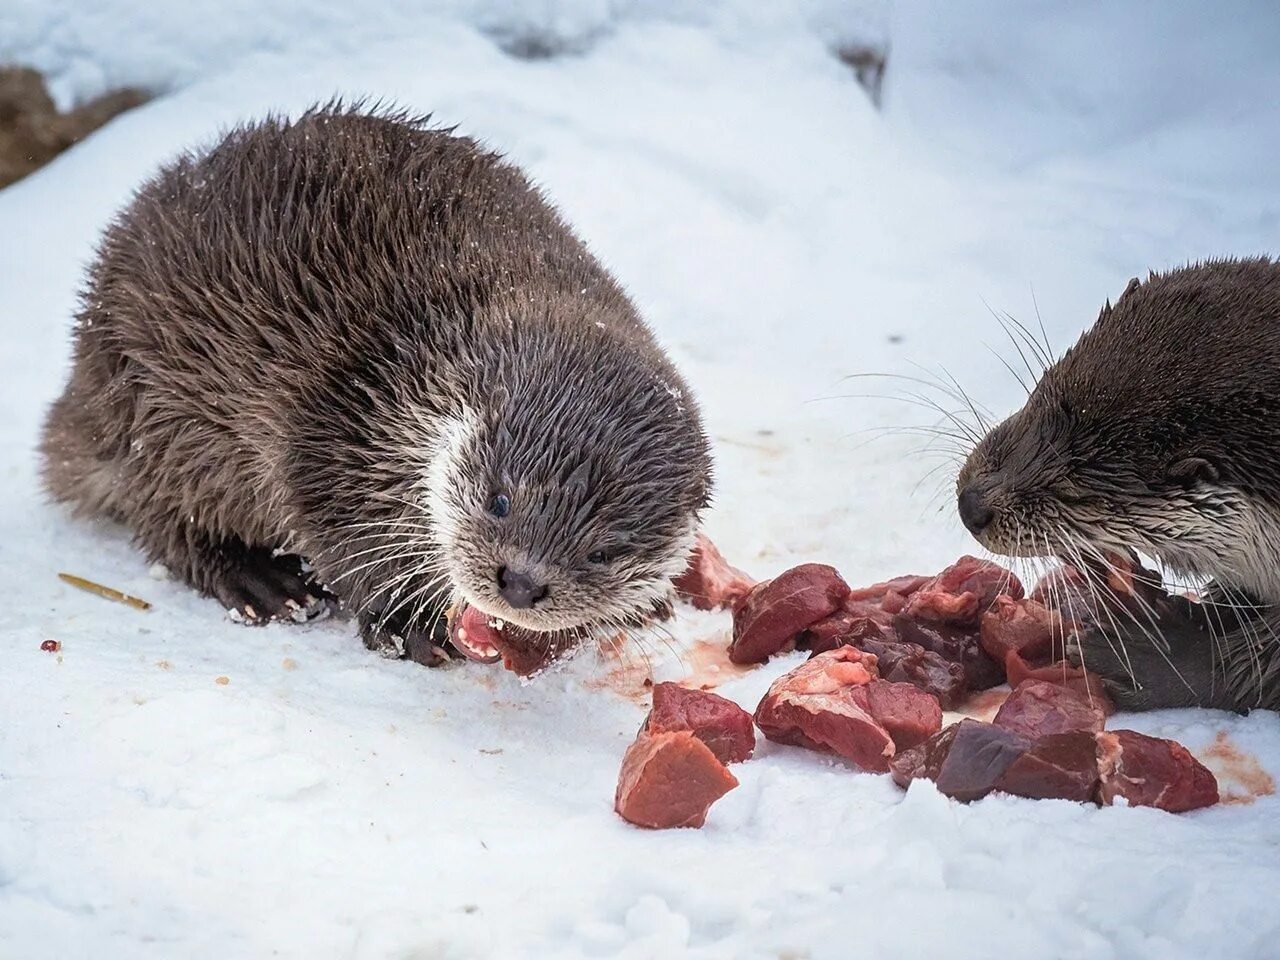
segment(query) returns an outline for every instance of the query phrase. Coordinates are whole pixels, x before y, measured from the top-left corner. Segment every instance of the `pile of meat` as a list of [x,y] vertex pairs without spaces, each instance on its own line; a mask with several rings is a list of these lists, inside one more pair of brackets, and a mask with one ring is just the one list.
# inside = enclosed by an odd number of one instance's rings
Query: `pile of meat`
[[[705,539],[676,587],[696,606],[732,608],[734,628],[728,657],[736,663],[758,663],[784,651],[810,650],[811,658],[774,682],[755,710],[754,723],[768,739],[836,755],[867,771],[889,772],[900,786],[927,777],[946,795],[969,802],[995,791],[1026,797],[1143,805],[1184,812],[1218,802],[1216,778],[1180,744],[1127,730],[1107,731],[1104,723],[1112,708],[1098,679],[1062,658],[1064,643],[1075,631],[1095,629],[1093,600],[1076,571],[1059,571],[1028,598],[1014,574],[992,563],[965,556],[935,577],[909,576],[852,590],[831,566],[805,563],[761,584],[733,569]],[[655,689],[654,710],[625,759],[615,804],[623,818],[647,826],[700,826],[710,805],[737,783],[723,764],[748,758],[753,743],[746,711],[713,694],[661,684]],[[990,723],[968,718],[943,728],[943,711],[959,708],[970,693],[1007,683],[1014,689]],[[1119,565],[1108,586],[1122,605],[1139,590],[1157,590]],[[737,748],[730,756],[712,745],[728,742]]]

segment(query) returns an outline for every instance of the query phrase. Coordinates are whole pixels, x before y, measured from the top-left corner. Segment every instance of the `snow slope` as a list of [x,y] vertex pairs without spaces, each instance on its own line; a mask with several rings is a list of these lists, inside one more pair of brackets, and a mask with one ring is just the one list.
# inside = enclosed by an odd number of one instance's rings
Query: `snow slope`
[[[807,558],[835,562],[852,582],[938,567],[970,547],[946,498],[947,478],[913,435],[879,429],[932,423],[929,411],[890,399],[901,383],[846,375],[945,368],[998,413],[1016,406],[1021,389],[985,345],[1013,354],[987,305],[1034,323],[1037,305],[1054,348],[1064,348],[1134,274],[1201,256],[1276,250],[1280,214],[1275,13],[1243,4],[1149,18],[1151,7],[897,4],[884,116],[826,49],[839,30],[882,29],[875,5],[735,3],[628,6],[619,2],[395,4],[216,4],[219,14],[194,23],[180,5],[11,0],[0,14],[0,51],[51,70],[64,100],[124,81],[172,87],[0,197],[0,785],[0,958],[869,957],[1272,958],[1280,948],[1280,803],[1274,797],[1186,816],[997,798],[961,808],[919,784],[904,796],[888,782],[804,752],[765,744],[701,831],[641,832],[615,819],[610,808],[618,761],[641,718],[642,651],[627,665],[585,657],[528,685],[481,666],[435,671],[371,658],[345,622],[245,630],[176,584],[154,580],[122,532],[74,522],[41,501],[33,446],[43,408],[61,387],[77,282],[101,226],[156,164],[232,122],[343,93],[390,97],[483,137],[529,169],[625,283],[699,391],[716,444],[719,497],[706,525],[730,558],[761,576]],[[1132,718],[1131,726],[1206,747],[1220,732],[1280,776],[1280,718],[1183,712]],[[726,618],[682,610],[672,651],[652,649],[657,676],[678,676],[727,632]],[[577,51],[554,59],[513,59],[495,43],[533,24]],[[55,578],[66,569],[151,599],[147,615],[71,590]],[[786,660],[725,682],[720,691],[751,707]],[[65,644],[59,657],[38,650],[49,636]]]

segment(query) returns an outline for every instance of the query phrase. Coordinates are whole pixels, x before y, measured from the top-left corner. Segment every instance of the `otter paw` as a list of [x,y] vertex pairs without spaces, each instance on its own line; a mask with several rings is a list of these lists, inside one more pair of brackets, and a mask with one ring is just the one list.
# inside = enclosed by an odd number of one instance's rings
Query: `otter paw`
[[305,568],[301,558],[290,554],[277,555],[267,548],[248,548],[239,553],[234,562],[222,563],[220,572],[211,579],[210,590],[226,609],[233,620],[252,625],[260,625],[274,621],[304,622],[326,614],[336,607],[337,601]]
[[390,659],[408,659],[428,667],[441,667],[453,661],[456,653],[449,642],[444,617],[437,617],[426,623],[413,623],[396,616],[386,619],[377,614],[362,613],[359,618],[361,637],[366,647],[381,656]]
[[1075,665],[1084,667],[1102,678],[1107,691],[1118,709],[1125,711],[1143,711],[1168,708],[1211,705],[1213,683],[1209,652],[1192,643],[1172,643],[1166,648],[1145,635],[1115,636],[1093,626],[1076,632],[1066,642],[1067,658]]

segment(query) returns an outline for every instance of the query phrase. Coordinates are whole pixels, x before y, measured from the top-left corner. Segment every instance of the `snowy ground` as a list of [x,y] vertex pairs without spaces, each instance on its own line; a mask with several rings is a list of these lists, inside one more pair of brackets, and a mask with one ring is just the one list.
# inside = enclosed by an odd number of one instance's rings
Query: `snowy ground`
[[[368,656],[347,623],[245,630],[178,585],[154,580],[121,531],[77,525],[41,501],[32,449],[42,410],[62,386],[75,288],[98,231],[135,184],[180,147],[210,139],[221,124],[343,93],[389,96],[487,138],[529,169],[628,286],[700,393],[716,443],[720,494],[707,526],[728,555],[760,576],[807,558],[835,562],[852,582],[940,566],[969,547],[917,437],[875,429],[931,422],[926,410],[869,396],[902,392],[901,384],[843,375],[945,367],[998,413],[1015,407],[1021,389],[984,344],[1012,355],[988,307],[1034,322],[1037,305],[1054,348],[1064,348],[1131,276],[1200,256],[1280,251],[1279,18],[1259,5],[1218,4],[1194,17],[1165,5],[926,5],[900,1],[886,23],[875,5],[662,2],[641,17],[617,1],[544,2],[517,17],[510,3],[455,1],[428,17],[411,5],[217,3],[226,14],[192,26],[167,4],[11,0],[0,13],[0,53],[47,69],[64,99],[135,80],[174,88],[0,196],[0,910],[0,958],[849,957],[1274,958],[1280,950],[1280,803],[1274,796],[1186,816],[997,798],[962,808],[919,783],[904,797],[890,782],[801,751],[765,744],[701,831],[642,832],[610,811],[618,760],[645,711],[636,701],[643,672],[586,657],[527,686],[491,667],[429,671]],[[1280,776],[1280,717],[1181,712],[1117,721],[1205,748],[1219,733]],[[893,40],[883,116],[826,47],[844,35],[884,30]],[[726,618],[683,611],[674,629],[689,669],[726,633]],[[532,24],[576,51],[551,60],[512,59],[492,39]],[[66,569],[151,599],[146,615],[72,590],[55,578]],[[727,681],[720,690],[751,707],[785,661]],[[39,651],[44,638],[63,641],[60,657]]]

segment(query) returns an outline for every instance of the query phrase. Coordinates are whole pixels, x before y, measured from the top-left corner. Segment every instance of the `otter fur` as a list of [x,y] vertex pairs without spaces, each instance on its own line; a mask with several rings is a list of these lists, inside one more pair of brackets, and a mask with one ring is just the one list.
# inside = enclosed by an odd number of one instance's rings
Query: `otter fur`
[[329,103],[295,119],[271,118],[233,130],[212,148],[179,157],[146,183],[106,231],[81,300],[70,381],[49,414],[42,441],[45,483],[56,500],[127,525],[148,557],[247,622],[303,618],[331,595],[357,614],[366,643],[386,653],[433,659],[440,611],[452,598],[530,630],[549,633],[625,623],[663,603],[684,563],[711,486],[709,448],[695,399],[621,288],[517,169],[472,140],[400,113]]
[[1177,575],[1211,580],[1201,609],[1204,630],[1173,641],[1136,622],[1134,642],[1099,634],[1077,656],[1106,677],[1119,705],[1132,709],[1199,705],[1241,710],[1255,707],[1280,708],[1280,265],[1266,258],[1212,260],[1131,282],[1114,306],[1106,305],[1093,328],[1040,378],[1024,407],[981,439],[958,476],[958,495],[961,518],[982,544],[1007,555],[1057,555],[1087,561],[1133,550],[1156,558]]

